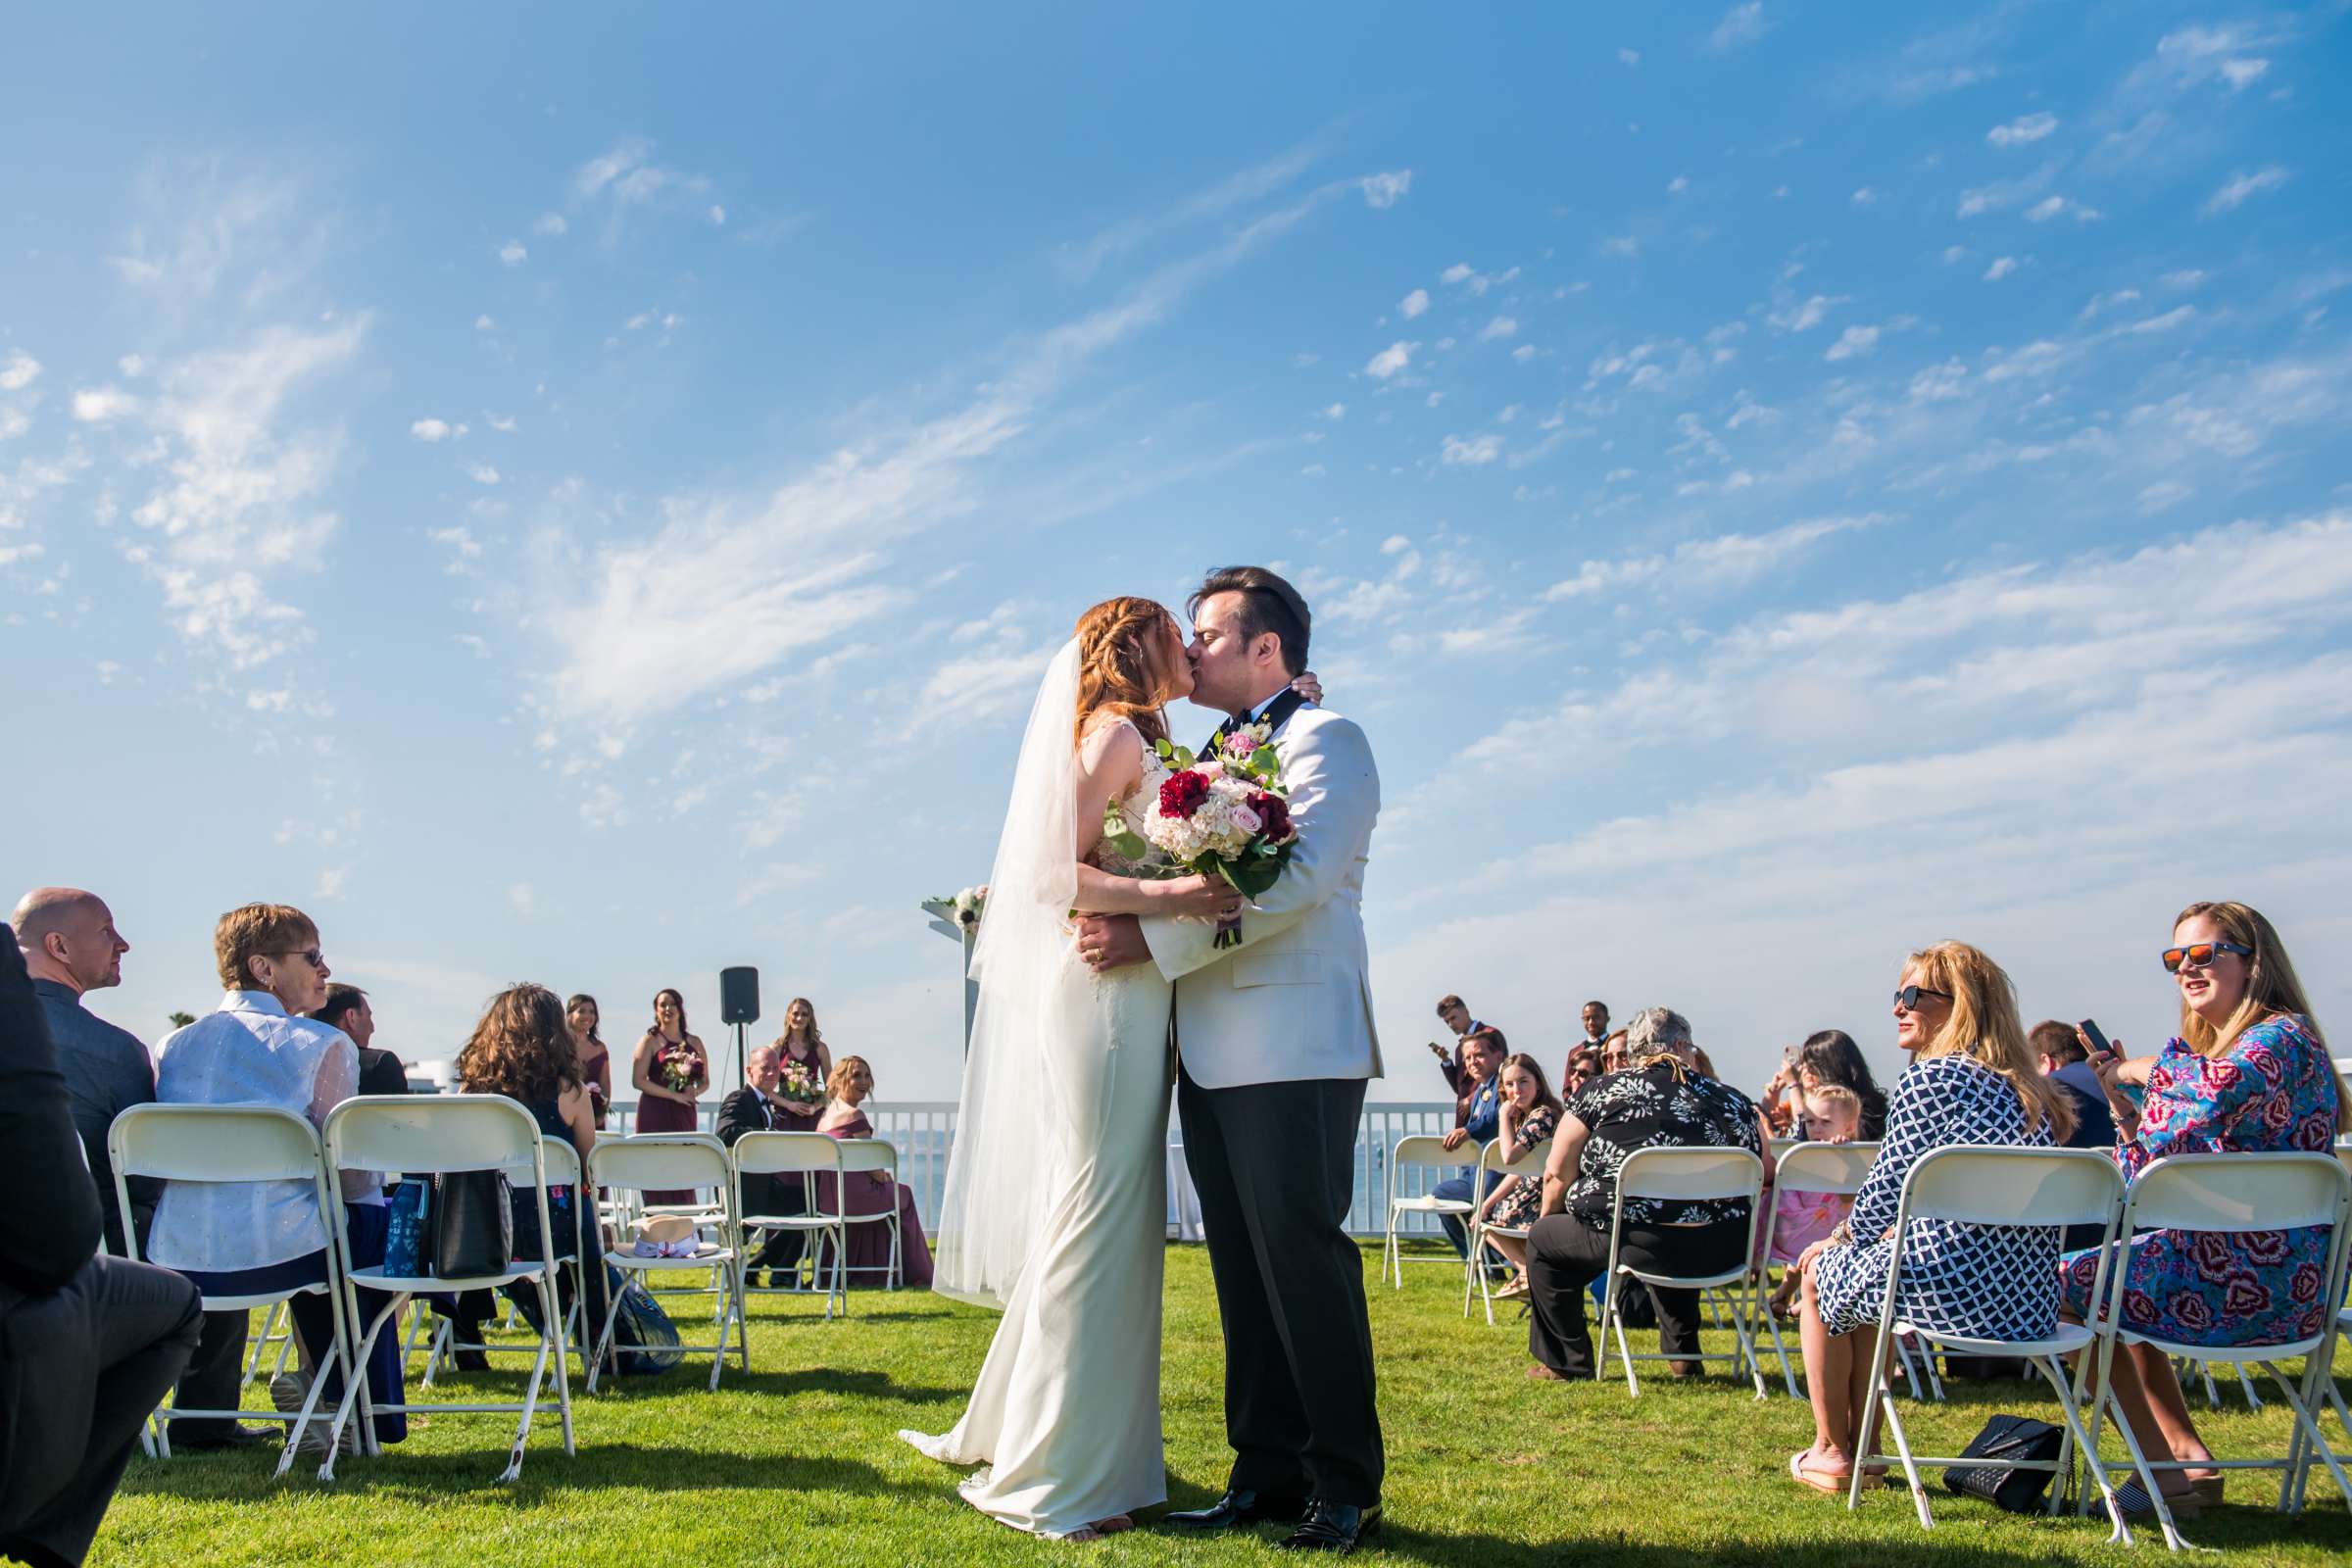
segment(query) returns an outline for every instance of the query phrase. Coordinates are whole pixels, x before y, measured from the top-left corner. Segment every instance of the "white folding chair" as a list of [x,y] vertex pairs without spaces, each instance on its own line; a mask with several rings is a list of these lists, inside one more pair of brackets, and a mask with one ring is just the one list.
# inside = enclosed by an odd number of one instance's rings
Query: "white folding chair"
[[[584,1227],[571,1256],[558,1259],[559,1273],[567,1267],[572,1277],[571,1303],[564,1311],[559,1339],[582,1359],[584,1374],[589,1348],[584,1332],[586,1302],[584,1258],[590,1250],[602,1251],[597,1233]],[[532,1352],[531,1345],[457,1342],[453,1322],[443,1317],[433,1331],[421,1384],[430,1388],[438,1371],[454,1362],[455,1351],[469,1350],[490,1354]],[[582,1168],[576,1150],[567,1140],[543,1138],[541,1146],[546,1180],[551,1188],[571,1188],[575,1206],[592,1201],[582,1182]],[[518,1163],[505,1172],[513,1188],[529,1188],[536,1172],[526,1163]],[[515,1327],[514,1297],[509,1295],[508,1328]]]
[[[1877,1143],[1827,1144],[1775,1139],[1772,1144],[1775,1156],[1774,1190],[1852,1197],[1859,1192],[1880,1147]],[[1782,1335],[1769,1308],[1773,1246],[1777,1233],[1778,1200],[1768,1203],[1761,1224],[1762,1236],[1751,1309],[1751,1322],[1760,1324],[1773,1343],[1788,1397],[1798,1397],[1799,1392]]]
[[[1488,1269],[1482,1265],[1488,1239],[1496,1235],[1527,1241],[1531,1228],[1493,1225],[1481,1217],[1472,1219],[1469,1228],[1469,1255],[1465,1262],[1463,1315],[1469,1315],[1471,1291],[1475,1287],[1484,1302],[1488,1326],[1494,1325],[1492,1285]],[[1503,1161],[1500,1157],[1501,1144],[1499,1138],[1482,1147],[1478,1172],[1473,1184],[1474,1200],[1483,1205],[1489,1180],[1512,1176],[1537,1183],[1539,1190],[1552,1144],[1548,1138],[1525,1152],[1517,1161]]]
[[[2315,1388],[2307,1397],[2316,1415],[2321,1401],[2331,1407],[2348,1436],[2352,1436],[2352,1413],[2336,1387],[2333,1372],[2334,1349],[2352,1331],[2352,1304],[2339,1309],[2335,1321],[2335,1333],[2321,1353],[2308,1364]],[[2337,1158],[2352,1172],[2352,1138],[2339,1138],[2334,1145]],[[2347,1243],[2347,1283],[2338,1290],[2352,1288],[2352,1243]],[[2297,1478],[2297,1505],[2302,1495],[2303,1477],[2308,1471],[2307,1463]]]
[[[2129,1186],[2120,1234],[2125,1249],[2133,1235],[2144,1231],[2239,1232],[2330,1228],[2329,1247],[2320,1299],[2341,1301],[2352,1223],[2352,1176],[2337,1158],[2318,1152],[2227,1152],[2168,1156],[2143,1168]],[[2294,1419],[2288,1452],[2278,1459],[2212,1459],[2195,1462],[2198,1468],[2282,1470],[2278,1508],[2288,1512],[2299,1502],[2302,1475],[2314,1456],[2325,1463],[2348,1503],[2352,1503],[2352,1484],[2324,1439],[2309,1402],[2313,1368],[2321,1364],[2336,1327],[2325,1318],[2319,1332],[2290,1343],[2243,1347],[2185,1345],[2133,1330],[2121,1320],[2121,1297],[2130,1271],[2120,1269],[2105,1298],[2103,1323],[2119,1346],[2149,1345],[2168,1357],[2187,1355],[2212,1364],[2258,1365],[2272,1375]],[[2154,1472],[2186,1468],[2190,1462],[2144,1456],[2110,1387],[2106,1402],[2153,1503],[2168,1545],[2180,1550],[2184,1544]],[[2306,1357],[2299,1388],[2285,1376],[2281,1362]]]
[[[1761,1367],[1743,1316],[1734,1302],[1731,1315],[1738,1350],[1669,1357],[1662,1352],[1632,1353],[1626,1340],[1622,1309],[1626,1281],[1668,1289],[1692,1290],[1711,1301],[1728,1288],[1744,1287],[1753,1250],[1763,1173],[1761,1158],[1744,1149],[1713,1147],[1652,1147],[1635,1151],[1619,1168],[1615,1182],[1600,1352],[1595,1359],[1595,1380],[1606,1375],[1608,1337],[1612,1329],[1632,1397],[1640,1393],[1633,1364],[1636,1359],[1729,1359],[1745,1364],[1761,1396],[1763,1390]],[[1620,1260],[1624,1207],[1628,1200],[1746,1200],[1749,1220],[1736,1266],[1708,1276],[1684,1277],[1642,1272]]]
[[[844,1166],[840,1141],[816,1132],[757,1131],[744,1133],[730,1151],[738,1220],[744,1231],[796,1230],[813,1243],[830,1239],[837,1262],[846,1258],[846,1214],[819,1208],[815,1174],[828,1172],[835,1178],[836,1209],[842,1207]],[[796,1174],[803,1176],[803,1211],[795,1215],[746,1203],[743,1178]],[[846,1280],[838,1266],[829,1278],[822,1266],[821,1253],[811,1269],[811,1288],[764,1286],[759,1294],[824,1294],[826,1319],[832,1319],[837,1296],[846,1316]]]
[[[109,1127],[108,1142],[118,1202],[123,1218],[125,1257],[136,1262],[139,1250],[126,1180],[134,1176],[188,1183],[301,1182],[310,1186],[323,1222],[339,1225],[342,1205],[330,1199],[317,1131],[301,1116],[266,1106],[147,1103],[125,1108]],[[350,1332],[335,1285],[335,1255],[331,1250],[321,1281],[285,1289],[202,1298],[206,1312],[249,1311],[256,1307],[276,1308],[300,1295],[325,1295],[332,1308],[332,1343],[325,1361],[318,1367],[299,1412],[187,1409],[162,1406],[150,1416],[154,1453],[170,1459],[169,1418],[276,1421],[289,1427],[274,1475],[285,1475],[301,1438],[316,1415],[330,1367],[343,1377],[347,1388],[362,1381],[351,1376]]]
[[[2113,1348],[2105,1327],[2059,1322],[2047,1339],[2013,1341],[1963,1336],[1896,1317],[1904,1244],[1910,1227],[1922,1220],[2006,1227],[2057,1227],[2096,1223],[2102,1228],[2101,1257],[2090,1299],[2097,1301],[2106,1284],[2122,1188],[2120,1172],[2108,1154],[2088,1150],[2034,1150],[2011,1147],[1950,1146],[1926,1154],[1908,1173],[1902,1190],[1847,1500],[1849,1510],[1858,1504],[1868,1467],[1899,1456],[1923,1530],[1934,1523],[1919,1466],[1966,1465],[1998,1469],[2048,1469],[2054,1474],[2046,1510],[2056,1514],[2064,1489],[2054,1479],[2072,1474],[2072,1455],[2079,1452],[2098,1486],[2113,1525],[2112,1544],[2131,1544],[2131,1533],[2095,1446],[2096,1410],[2112,1395],[2105,1382]],[[1930,1357],[1939,1348],[1972,1355],[2023,1357],[2042,1375],[2059,1401],[2067,1433],[2053,1460],[1914,1457],[1887,1381],[1886,1347],[1897,1334],[1915,1335]],[[1882,1413],[1896,1447],[1893,1457],[1876,1451],[1877,1425]],[[2078,1355],[2071,1388],[2060,1357]]]
[[[903,1282],[903,1239],[900,1219],[896,1147],[881,1139],[837,1139],[841,1152],[841,1184],[837,1189],[842,1228],[840,1242],[845,1259],[848,1227],[863,1224],[887,1223],[891,1239],[891,1258],[885,1270],[885,1289],[897,1290]],[[853,1212],[847,1200],[849,1177],[862,1173],[881,1174],[890,1183],[886,1207],[876,1212]],[[846,1291],[847,1276],[852,1270],[845,1262],[841,1271]],[[871,1264],[860,1266],[870,1272]]]
[[1406,1214],[1450,1215],[1466,1223],[1476,1209],[1476,1185],[1471,1201],[1439,1198],[1426,1191],[1415,1195],[1400,1196],[1400,1178],[1406,1170],[1443,1171],[1445,1176],[1425,1179],[1429,1184],[1451,1177],[1467,1165],[1477,1164],[1482,1157],[1479,1146],[1466,1142],[1448,1151],[1439,1135],[1410,1135],[1399,1140],[1392,1151],[1386,1175],[1386,1232],[1384,1248],[1385,1271],[1394,1271],[1395,1287],[1401,1290],[1403,1257],[1398,1230],[1399,1217]]
[[[726,1148],[713,1135],[677,1132],[600,1140],[590,1151],[586,1181],[592,1185],[631,1191],[715,1187],[721,1197],[715,1216],[704,1223],[719,1233],[716,1244],[699,1244],[694,1255],[686,1257],[643,1256],[617,1246],[604,1251],[604,1261],[629,1275],[716,1270],[718,1302],[716,1343],[710,1346],[679,1345],[679,1351],[713,1354],[709,1388],[715,1393],[728,1349],[729,1330],[743,1330],[742,1270],[732,1173]],[[614,1334],[623,1293],[613,1291],[589,1369],[588,1390],[594,1393]],[[749,1371],[748,1333],[738,1332],[736,1348],[743,1370]]]
[[[542,1239],[553,1236],[546,1200],[546,1153],[537,1121],[519,1103],[504,1096],[468,1095],[358,1097],[333,1107],[326,1122],[324,1152],[331,1182],[345,1169],[398,1170],[408,1181],[465,1172],[527,1169]],[[542,1329],[524,1397],[519,1402],[404,1403],[390,1407],[408,1413],[517,1413],[519,1418],[502,1482],[518,1479],[549,1360],[554,1361],[563,1442],[567,1456],[575,1452],[567,1365],[557,1305],[557,1263],[513,1258],[500,1270],[473,1276],[393,1275],[383,1265],[354,1268],[340,1201],[332,1208],[336,1257],[342,1270],[347,1317],[356,1327],[363,1319],[356,1293],[361,1288],[387,1293],[389,1299],[358,1333],[352,1360],[364,1368],[375,1340],[414,1295],[494,1288],[528,1280],[540,1296]],[[337,1439],[357,1408],[364,1438],[372,1451],[372,1412],[363,1377],[350,1377],[329,1437]],[[331,1441],[318,1478],[332,1480],[337,1446]]]

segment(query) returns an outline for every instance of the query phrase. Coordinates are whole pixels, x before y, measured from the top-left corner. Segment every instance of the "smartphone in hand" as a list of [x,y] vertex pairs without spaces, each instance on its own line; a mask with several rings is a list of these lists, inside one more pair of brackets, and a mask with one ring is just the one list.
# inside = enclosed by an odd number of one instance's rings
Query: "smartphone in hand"
[[2078,1028],[2088,1041],[2092,1054],[2098,1056],[2111,1056],[2118,1054],[2094,1020],[2086,1018],[2079,1021]]

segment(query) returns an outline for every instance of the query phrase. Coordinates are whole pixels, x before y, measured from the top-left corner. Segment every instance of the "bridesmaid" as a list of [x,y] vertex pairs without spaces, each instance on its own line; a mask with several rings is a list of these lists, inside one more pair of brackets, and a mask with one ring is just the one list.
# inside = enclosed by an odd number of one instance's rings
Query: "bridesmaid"
[[[833,1072],[832,1056],[820,1033],[810,1001],[796,997],[787,1007],[784,1031],[776,1041],[784,1082],[779,1086],[783,1096],[774,1125],[778,1130],[814,1131],[824,1105],[825,1088]],[[796,1067],[807,1073],[815,1091],[806,1096],[793,1093],[789,1086]]]
[[565,1014],[578,1055],[580,1072],[590,1100],[593,1127],[600,1131],[606,1126],[612,1087],[611,1054],[600,1033],[601,1010],[593,995],[575,994],[565,1003]]
[[[874,1137],[872,1125],[860,1106],[874,1090],[870,1068],[861,1056],[845,1056],[829,1075],[826,1087],[831,1098],[815,1129],[841,1141]],[[933,1276],[933,1262],[911,1189],[902,1184],[896,1187],[904,1282],[910,1289],[929,1289]],[[886,1278],[891,1256],[891,1239],[886,1225],[867,1223],[848,1227],[847,1268],[853,1282],[860,1273],[869,1278]],[[850,1174],[845,1211],[852,1214],[879,1214],[890,1210],[892,1183],[881,1171]],[[833,1176],[816,1175],[819,1208],[834,1209]]]
[[[689,1031],[681,993],[665,987],[654,998],[655,1023],[639,1040],[632,1056],[632,1082],[639,1095],[634,1133],[699,1132],[698,1097],[709,1085],[708,1055],[702,1041]],[[690,1052],[694,1072],[685,1090],[672,1088],[660,1074],[660,1054],[682,1045]],[[696,1194],[687,1190],[648,1190],[643,1196],[647,1204],[683,1205],[696,1202]]]

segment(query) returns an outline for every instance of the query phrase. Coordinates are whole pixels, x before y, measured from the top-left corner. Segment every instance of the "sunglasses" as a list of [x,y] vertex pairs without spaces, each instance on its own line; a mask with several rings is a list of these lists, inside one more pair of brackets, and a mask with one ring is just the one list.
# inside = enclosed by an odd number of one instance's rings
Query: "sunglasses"
[[1949,1002],[1954,1000],[1951,994],[1918,985],[1907,985],[1894,992],[1893,1001],[1895,1005],[1906,1012],[1917,1010],[1919,1000],[1923,997],[1934,997]]
[[321,950],[317,947],[305,950],[287,950],[280,956],[301,957],[313,970],[323,966],[323,957]]
[[2168,972],[2177,973],[2183,967],[2202,969],[2209,966],[2221,953],[2230,953],[2250,958],[2254,955],[2250,948],[2233,943],[2223,941],[2195,944],[2168,949],[2161,956],[2163,966]]

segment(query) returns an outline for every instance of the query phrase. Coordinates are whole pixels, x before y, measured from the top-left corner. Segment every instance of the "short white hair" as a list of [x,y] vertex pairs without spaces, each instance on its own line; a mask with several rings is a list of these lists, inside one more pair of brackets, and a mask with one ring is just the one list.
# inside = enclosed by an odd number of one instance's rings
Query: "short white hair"
[[1685,1016],[1665,1006],[1651,1006],[1640,1010],[1625,1024],[1628,1059],[1638,1061],[1659,1054],[1689,1049],[1693,1044],[1690,1025]]

